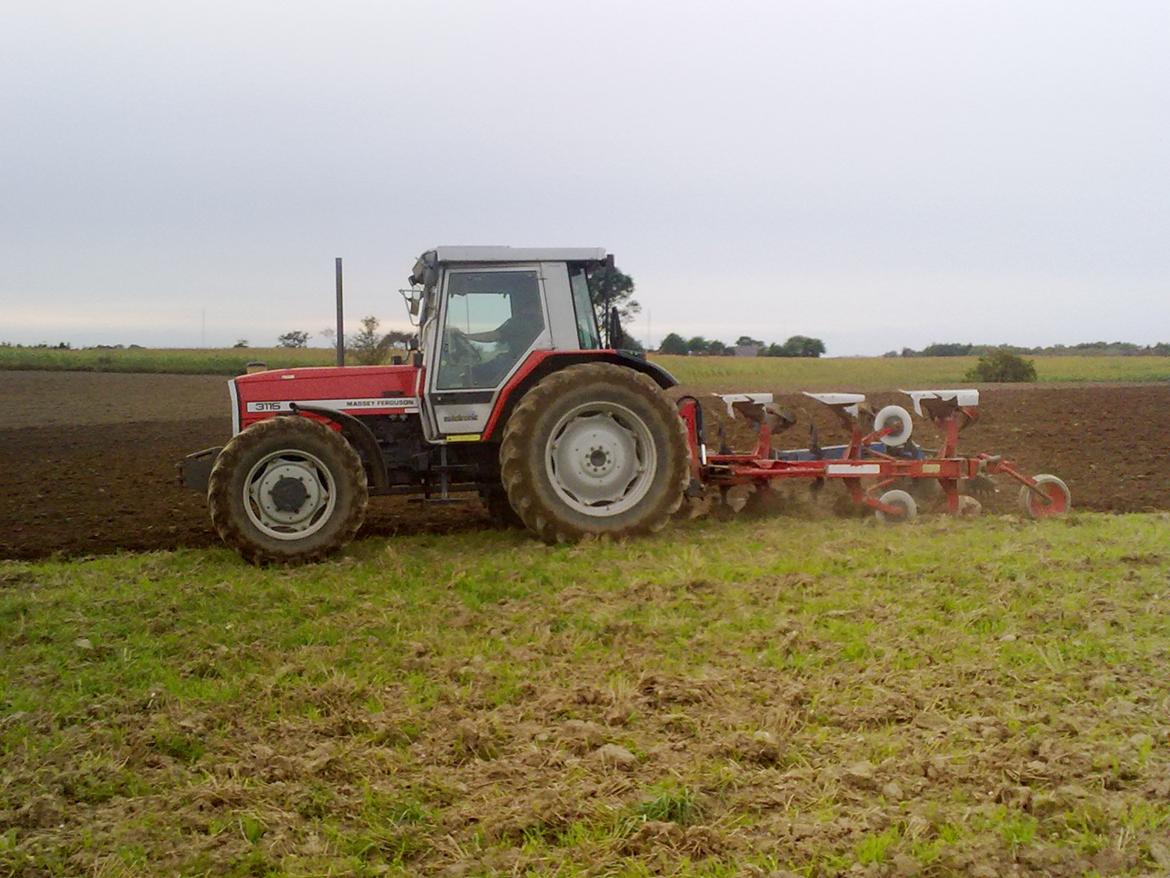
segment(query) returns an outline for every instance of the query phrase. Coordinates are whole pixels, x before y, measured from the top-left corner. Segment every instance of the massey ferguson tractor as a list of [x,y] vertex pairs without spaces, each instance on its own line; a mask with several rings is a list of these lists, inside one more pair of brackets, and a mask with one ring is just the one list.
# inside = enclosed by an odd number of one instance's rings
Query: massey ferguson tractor
[[772,404],[771,394],[727,394],[725,404],[757,425],[757,446],[749,452],[707,451],[701,406],[693,396],[672,399],[664,392],[677,383],[663,368],[608,343],[621,337],[615,314],[606,314],[604,342],[589,293],[589,273],[612,261],[601,248],[438,247],[419,257],[403,295],[419,330],[417,350],[393,365],[280,369],[242,375],[229,382],[234,435],[227,445],[194,453],[178,464],[184,485],[206,493],[212,521],[221,538],[253,563],[305,562],[320,558],[350,542],[362,524],[370,495],[417,495],[424,500],[447,501],[452,493],[477,492],[495,517],[521,523],[547,542],[573,541],[591,535],[629,536],[660,531],[682,507],[699,508],[713,497],[734,506],[778,480],[841,481],[854,501],[870,508],[885,522],[914,518],[924,485],[932,487],[931,502],[955,514],[971,510],[967,487],[985,485],[990,474],[1004,474],[1021,484],[1021,505],[1033,517],[1057,516],[1071,507],[1069,490],[1056,476],[1025,476],[998,455],[958,456],[958,433],[977,418],[977,390],[908,391],[916,412],[934,421],[944,441],[932,452],[911,443],[912,416],[901,406],[886,406],[868,427],[862,394],[808,394],[837,413],[850,438],[847,444],[774,451],[771,437],[792,424],[792,417]]

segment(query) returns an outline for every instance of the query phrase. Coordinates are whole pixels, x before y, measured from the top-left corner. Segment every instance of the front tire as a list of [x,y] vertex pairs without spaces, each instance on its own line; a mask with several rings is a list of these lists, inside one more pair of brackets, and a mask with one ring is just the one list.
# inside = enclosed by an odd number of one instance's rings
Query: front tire
[[210,474],[208,500],[211,519],[220,537],[251,563],[303,563],[318,560],[344,546],[353,538],[364,519],[369,497],[366,476],[359,456],[340,434],[313,420],[299,417],[276,417],[255,424],[233,438],[218,456]]
[[660,531],[679,508],[690,477],[686,430],[675,408],[652,379],[631,369],[604,362],[569,366],[545,378],[525,394],[507,422],[500,448],[501,477],[511,506],[530,529],[548,543],[575,541],[589,535],[622,536]]

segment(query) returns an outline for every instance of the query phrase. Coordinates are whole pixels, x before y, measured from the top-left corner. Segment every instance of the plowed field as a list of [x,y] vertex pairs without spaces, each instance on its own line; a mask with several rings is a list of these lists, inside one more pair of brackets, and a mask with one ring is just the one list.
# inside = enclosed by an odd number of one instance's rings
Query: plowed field
[[[202,499],[175,483],[175,462],[190,451],[224,443],[230,436],[228,400],[223,377],[30,372],[0,372],[0,558],[35,558],[58,552],[70,555],[215,544]],[[1040,385],[985,388],[981,420],[963,436],[966,450],[1002,453],[1018,461],[1027,472],[1054,472],[1069,482],[1077,508],[1107,511],[1144,511],[1170,508],[1170,458],[1165,449],[1165,436],[1170,434],[1170,384]],[[372,504],[364,535],[446,531],[484,527],[486,520],[477,502],[455,507],[426,508],[397,499],[378,499]],[[774,387],[780,401],[797,411],[801,423],[779,444],[804,446],[810,419],[819,424],[821,443],[834,440],[833,421],[816,402]],[[874,404],[906,401],[893,392],[870,395]],[[930,445],[929,428],[920,424],[917,439]],[[732,390],[770,389],[759,387],[728,387]]]

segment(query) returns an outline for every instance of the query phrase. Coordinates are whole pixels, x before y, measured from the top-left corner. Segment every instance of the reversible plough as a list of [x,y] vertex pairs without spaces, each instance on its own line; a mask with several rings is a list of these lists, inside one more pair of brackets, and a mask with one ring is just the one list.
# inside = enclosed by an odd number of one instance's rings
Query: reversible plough
[[718,499],[738,511],[754,491],[765,489],[782,480],[808,479],[818,488],[830,480],[841,481],[854,503],[871,508],[882,522],[902,522],[916,517],[920,498],[933,492],[942,511],[958,515],[976,514],[982,506],[975,497],[995,492],[991,475],[1004,475],[1020,484],[1020,508],[1033,519],[1061,515],[1071,507],[1071,492],[1060,478],[1046,474],[1027,476],[1010,461],[996,454],[959,455],[959,434],[978,419],[979,392],[975,389],[901,391],[911,398],[915,413],[932,421],[942,438],[938,449],[928,450],[912,442],[913,419],[904,407],[890,404],[878,411],[868,431],[862,417],[869,412],[864,393],[804,393],[833,412],[849,435],[848,443],[820,446],[815,427],[810,427],[810,442],[807,448],[777,451],[772,448],[774,436],[794,426],[796,418],[774,404],[772,393],[719,394],[731,417],[738,415],[757,426],[757,446],[749,452],[731,452],[721,440],[719,453],[709,453],[704,437],[703,413],[697,398],[688,395],[679,401],[679,411],[686,425],[691,451],[692,485],[687,495],[696,511],[711,501],[715,487]]

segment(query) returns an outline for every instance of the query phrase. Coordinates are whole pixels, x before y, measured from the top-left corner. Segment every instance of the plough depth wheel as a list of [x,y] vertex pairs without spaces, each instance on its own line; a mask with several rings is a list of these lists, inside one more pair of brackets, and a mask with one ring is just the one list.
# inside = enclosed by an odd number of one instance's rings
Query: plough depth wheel
[[905,408],[897,405],[889,405],[882,408],[875,417],[874,426],[874,431],[880,431],[889,427],[894,431],[881,439],[886,446],[897,447],[906,443],[912,434],[913,424],[910,414]]
[[917,504],[913,497],[907,492],[899,489],[895,489],[884,492],[879,499],[882,504],[901,508],[900,514],[891,515],[880,509],[875,509],[875,515],[880,522],[887,524],[898,524],[908,522],[917,516]]
[[[1038,488],[1043,493],[1044,497],[1038,495],[1027,485],[1021,487],[1019,498],[1020,505],[1024,513],[1034,519],[1039,519],[1059,516],[1065,514],[1071,507],[1071,492],[1065,483],[1058,477],[1048,474],[1041,474],[1034,477]],[[1048,502],[1043,498],[1047,496]]]

